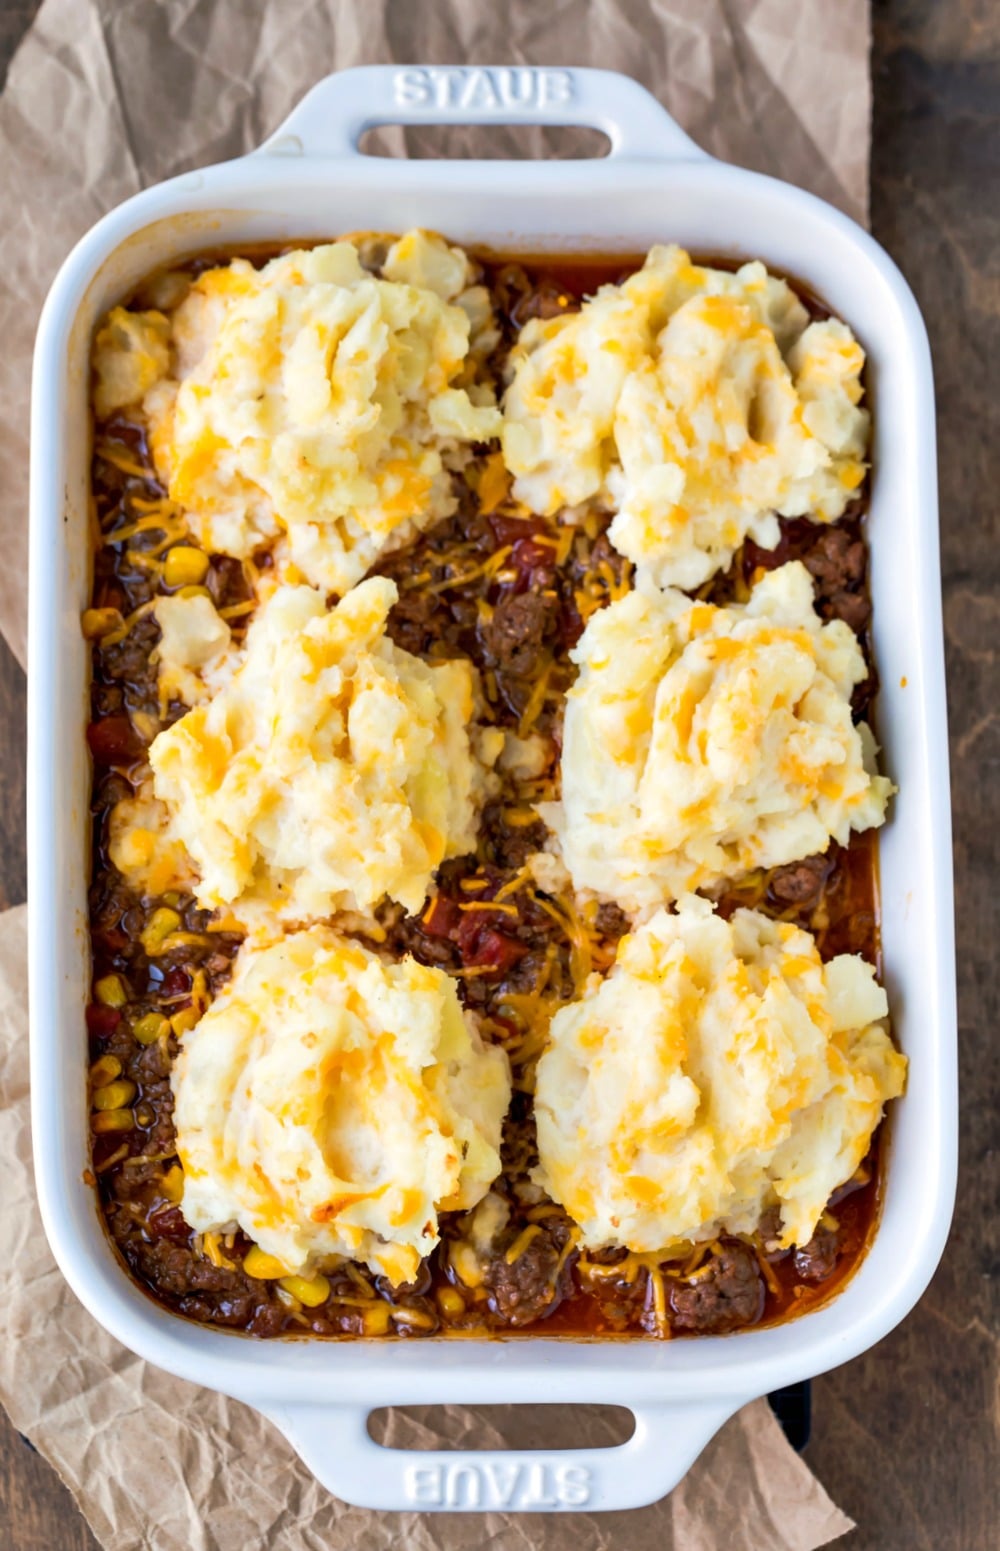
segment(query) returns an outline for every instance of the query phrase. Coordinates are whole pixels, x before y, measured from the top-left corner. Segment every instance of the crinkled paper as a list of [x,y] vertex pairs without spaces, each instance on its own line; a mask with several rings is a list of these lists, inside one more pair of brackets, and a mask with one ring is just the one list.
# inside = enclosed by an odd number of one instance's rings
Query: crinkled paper
[[[695,139],[713,154],[791,179],[864,220],[867,202],[869,16],[864,0],[553,0],[119,0],[46,0],[12,65],[0,106],[0,332],[0,519],[5,563],[0,569],[0,629],[24,661],[28,406],[32,336],[47,285],[72,244],[101,214],[139,189],[190,167],[241,154],[273,130],[313,81],[334,68],[373,62],[591,64],[625,70],[648,86]],[[387,1515],[352,1508],[325,1494],[270,1424],[242,1405],[169,1377],[132,1356],[96,1325],[69,1292],[46,1245],[33,1192],[28,1116],[24,909],[0,917],[0,1126],[5,1172],[0,1254],[0,1396],[16,1424],[57,1468],[108,1551],[376,1551],[398,1545],[414,1551],[491,1546],[530,1551],[810,1551],[851,1528],[783,1437],[764,1400],[747,1407],[722,1430],[669,1500],[629,1514],[550,1516]],[[499,1447],[510,1437],[510,1415],[457,1407],[390,1413],[386,1442]],[[451,154],[524,151],[525,144],[494,128],[449,141]],[[573,1418],[579,1444],[598,1444],[611,1436],[600,1408],[580,1407]],[[531,149],[561,155],[580,152],[572,137],[549,142],[539,130]],[[416,133],[385,140],[394,150],[427,151]],[[542,1443],[548,1413],[539,1410],[532,1427]]]

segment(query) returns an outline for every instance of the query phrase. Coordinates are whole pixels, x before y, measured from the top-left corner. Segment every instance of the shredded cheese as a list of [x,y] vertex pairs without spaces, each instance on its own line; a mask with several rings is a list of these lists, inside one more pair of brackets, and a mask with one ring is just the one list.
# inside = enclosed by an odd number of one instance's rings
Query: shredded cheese
[[151,600],[140,606],[123,620],[122,624],[101,639],[102,646],[106,648],[116,644],[125,639],[136,623],[152,611],[155,600]]
[[544,705],[553,664],[550,660],[541,671],[533,687],[518,726],[518,735],[524,738],[534,725]]
[[505,1262],[509,1265],[513,1265],[525,1251],[531,1243],[542,1231],[537,1223],[529,1223],[517,1236],[505,1253]]
[[138,478],[151,483],[156,483],[156,475],[152,469],[145,467],[130,459],[116,448],[105,443],[99,445],[95,450],[97,456],[103,461],[109,463],[120,471],[131,477]]

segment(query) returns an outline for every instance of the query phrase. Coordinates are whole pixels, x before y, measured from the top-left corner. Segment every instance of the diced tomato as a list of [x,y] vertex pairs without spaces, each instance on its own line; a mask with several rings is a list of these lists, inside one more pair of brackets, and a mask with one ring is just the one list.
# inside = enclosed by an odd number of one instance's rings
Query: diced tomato
[[477,938],[488,929],[503,932],[513,918],[501,910],[492,911],[476,909],[463,912],[456,936],[457,943],[463,955],[473,946]]
[[456,903],[440,893],[434,899],[421,918],[420,924],[424,933],[430,936],[451,938],[455,936],[462,922],[462,914]]
[[114,608],[123,613],[127,611],[127,605],[124,591],[112,577],[98,583],[95,588],[94,607],[99,608]]
[[564,600],[561,616],[561,629],[564,648],[568,650],[575,646],[583,632],[584,624],[574,599]]
[[459,930],[459,944],[464,966],[489,966],[499,972],[505,972],[525,956],[528,950],[526,945],[487,924],[468,916]]
[[528,538],[532,535],[546,531],[546,525],[543,520],[531,517],[522,518],[493,512],[488,519],[496,540],[498,548],[508,544],[515,544]]
[[106,717],[87,726],[87,739],[94,760],[101,765],[129,765],[140,757],[144,746],[126,714]]
[[129,945],[129,936],[118,926],[105,926],[99,928],[95,928],[93,932],[93,942],[95,950],[103,950],[103,956],[110,957],[123,952]]
[[118,1009],[94,1003],[87,1006],[85,1015],[89,1034],[94,1038],[107,1039],[114,1033],[121,1019],[121,1013]]
[[520,539],[514,544],[510,558],[510,564],[524,574],[530,575],[539,569],[543,569],[552,576],[555,572],[555,551],[552,545],[539,542],[530,537]]
[[169,1206],[150,1215],[146,1221],[147,1230],[152,1237],[170,1240],[174,1242],[184,1244],[188,1242],[191,1231],[177,1206]]

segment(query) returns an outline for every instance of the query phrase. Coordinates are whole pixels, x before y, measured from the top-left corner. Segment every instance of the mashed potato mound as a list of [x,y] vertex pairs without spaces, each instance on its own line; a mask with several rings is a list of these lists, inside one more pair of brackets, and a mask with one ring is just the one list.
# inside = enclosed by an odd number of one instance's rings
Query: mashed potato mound
[[726,923],[704,899],[688,896],[675,915],[663,910],[620,944],[616,966],[604,982],[593,980],[588,996],[557,1011],[537,1073],[536,1108],[540,1162],[535,1178],[577,1221],[587,1246],[623,1245],[637,1252],[671,1252],[722,1233],[752,1233],[768,1208],[780,1207],[782,1247],[807,1244],[832,1192],[849,1179],[864,1157],[886,1101],[903,1092],[907,1062],[893,1047],[886,1028],[887,999],[870,966],[857,955],[841,955],[824,966],[811,933],[743,909]]
[[846,326],[835,320],[813,323],[790,287],[754,261],[731,273],[694,265],[682,248],[653,247],[643,269],[619,285],[605,285],[576,313],[527,323],[518,338],[513,378],[504,401],[503,450],[516,497],[543,515],[593,502],[614,510],[610,541],[660,585],[694,588],[725,566],[747,535],[769,548],[779,540],[777,514],[827,521],[838,518],[863,481],[869,417],[860,406],[864,353]]
[[[499,435],[501,417],[485,385],[470,382],[480,334],[489,337],[492,321],[463,251],[415,230],[391,245],[379,276],[363,268],[356,245],[346,240],[276,258],[259,270],[241,258],[199,275],[169,320],[170,376],[162,314],[114,312],[96,340],[97,413],[123,398],[119,378],[135,378],[136,340],[156,331],[155,380],[141,380],[156,467],[204,548],[244,558],[282,536],[282,560],[309,582],[340,595],[359,580],[386,545],[399,545],[455,508],[446,461],[461,445]],[[122,361],[113,348],[120,336]]]
[[116,306],[108,315],[95,335],[92,353],[92,367],[94,376],[93,403],[96,418],[103,420],[120,410],[139,405],[148,391],[170,370],[170,323],[166,316],[155,310],[137,313]]
[[201,592],[190,595],[170,594],[155,598],[152,611],[161,631],[161,638],[156,649],[158,680],[161,703],[166,706],[175,699],[191,707],[206,700],[225,682],[235,663],[235,654],[231,650],[231,629],[217,611],[210,597]]
[[475,1207],[500,1171],[500,1130],[511,1094],[508,1060],[500,1049],[483,1044],[471,1015],[464,1014],[449,975],[408,958],[391,965],[327,928],[315,927],[263,948],[245,945],[237,957],[233,980],[183,1042],[172,1072],[178,1152],[184,1169],[183,1216],[199,1232],[237,1225],[291,1272],[308,1274],[335,1256],[361,1261],[396,1284],[414,1278],[421,1261],[438,1243],[438,1212]]
[[474,848],[478,806],[488,787],[486,762],[496,754],[487,735],[469,741],[477,686],[475,669],[464,659],[429,666],[393,644],[385,633],[386,617],[397,595],[394,582],[377,576],[357,586],[333,610],[309,587],[280,587],[259,610],[249,628],[243,658],[223,689],[156,736],[150,751],[156,795],[170,809],[173,836],[184,843],[200,875],[195,894],[206,909],[226,906],[250,929],[280,920],[300,924],[342,910],[369,912],[385,894],[416,912],[424,901],[433,872],[442,861]]
[[581,672],[567,699],[562,760],[562,799],[539,810],[558,835],[575,887],[612,898],[628,911],[643,910],[759,867],[772,867],[826,851],[831,837],[844,844],[850,832],[882,824],[892,784],[874,772],[875,746],[870,730],[851,721],[850,693],[866,672],[857,637],[841,620],[823,624],[814,611],[811,577],[801,563],[793,562],[763,576],[746,605],[712,606],[675,591],[636,590],[593,616],[572,655]]
[[195,879],[189,856],[182,843],[171,834],[170,815],[166,806],[154,797],[151,782],[147,781],[132,795],[120,799],[112,808],[109,818],[108,848],[110,860],[138,895],[153,898],[170,891],[186,891],[192,888]]

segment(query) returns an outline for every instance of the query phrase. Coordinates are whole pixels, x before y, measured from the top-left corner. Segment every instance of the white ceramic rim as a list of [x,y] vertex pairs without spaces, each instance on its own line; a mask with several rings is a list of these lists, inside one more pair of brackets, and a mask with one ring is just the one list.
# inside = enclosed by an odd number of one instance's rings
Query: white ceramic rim
[[[602,71],[364,67],[320,81],[260,152],[147,189],[96,224],[69,256],[52,287],[39,328],[33,376],[28,814],[32,1108],[37,1186],[46,1232],[63,1274],[93,1316],[130,1349],[169,1372],[254,1404],[276,1422],[325,1485],[350,1502],[378,1508],[610,1509],[641,1505],[668,1492],[722,1422],[747,1400],[843,1363],[877,1342],[917,1301],[935,1268],[948,1233],[955,1182],[957,1125],[950,818],[938,552],[932,379],[926,335],[914,298],[884,250],[844,215],[800,190],[707,158],[636,82]],[[819,286],[851,322],[864,315],[876,404],[876,478],[871,531],[878,654],[884,683],[878,719],[904,781],[888,838],[902,892],[890,881],[890,989],[906,1049],[920,1052],[894,1128],[881,1230],[859,1273],[831,1304],[792,1324],[727,1337],[658,1344],[622,1341],[255,1342],[181,1321],[145,1298],[122,1272],[99,1231],[91,1191],[85,1184],[83,1082],[69,1079],[79,1057],[85,939],[79,858],[85,815],[78,772],[85,656],[77,622],[84,586],[79,518],[85,447],[87,305],[116,266],[135,277],[163,257],[162,234],[173,231],[174,253],[208,245],[236,219],[244,236],[311,235],[305,228],[279,232],[274,209],[313,209],[311,234],[329,233],[314,202],[339,197],[366,211],[375,199],[393,210],[381,229],[429,223],[428,208],[479,208],[481,235],[502,248],[530,231],[533,245],[580,251],[618,245],[611,218],[667,196],[689,246],[720,252],[725,229],[770,233],[759,254]],[[420,1453],[378,1448],[365,1431],[369,1410],[388,1404],[604,1401],[632,1407],[638,1425],[629,1443],[607,1450]],[[402,162],[361,157],[357,137],[375,123],[451,122],[572,122],[602,129],[613,147],[605,161],[542,163]],[[890,571],[906,567],[910,629],[895,602]],[[474,240],[457,215],[445,229],[458,241]],[[612,215],[584,219],[595,200]]]

